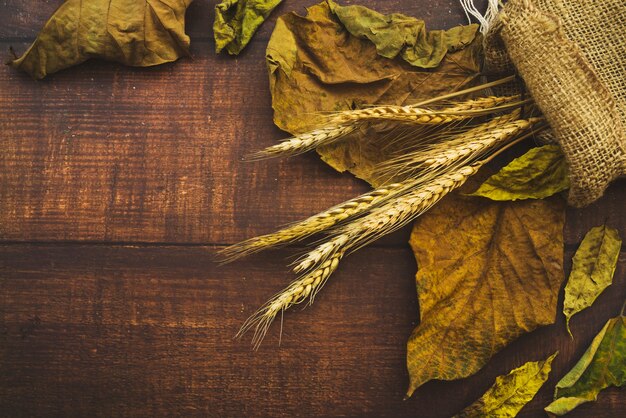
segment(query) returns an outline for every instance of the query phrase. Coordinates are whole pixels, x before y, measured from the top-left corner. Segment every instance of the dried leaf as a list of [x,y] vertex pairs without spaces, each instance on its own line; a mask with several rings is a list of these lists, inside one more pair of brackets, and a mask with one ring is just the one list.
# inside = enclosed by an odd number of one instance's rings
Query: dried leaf
[[571,336],[569,321],[573,315],[591,306],[596,299],[612,282],[622,243],[617,230],[604,226],[592,228],[585,236],[573,259],[573,266],[566,286],[563,312],[566,318],[566,326]]
[[613,386],[620,387],[626,383],[626,318],[622,315],[608,321],[578,362],[557,384],[555,392],[555,399],[545,410],[552,414],[560,416],[572,411],[580,404],[596,400],[599,392],[608,387]]
[[342,7],[332,1],[328,1],[331,10],[339,19],[344,26],[352,35],[370,40],[376,47],[378,54],[386,58],[392,59],[399,56],[412,65],[423,68],[436,68],[448,52],[461,49],[470,44],[475,38],[477,29],[476,25],[458,26],[448,30],[438,30],[426,31],[425,21],[398,13],[384,15],[368,8],[359,5]]
[[[291,12],[279,18],[267,48],[266,58],[270,75],[270,88],[276,126],[293,134],[304,132],[321,124],[320,112],[344,110],[362,106],[366,104],[409,104],[466,87],[478,78],[481,59],[481,37],[477,36],[469,46],[458,51],[447,53],[436,70],[424,70],[411,65],[401,58],[389,59],[378,54],[375,45],[368,40],[351,35],[333,12],[326,1],[309,8],[306,17]],[[386,158],[386,153],[381,149],[380,140],[384,137],[385,126],[376,126],[347,137],[342,143],[319,150],[324,160],[339,171],[349,170],[359,177],[372,182],[371,171],[372,166]],[[477,26],[473,25],[471,30],[476,31]]]
[[91,58],[96,58],[118,62],[133,66],[151,66],[173,61],[188,54],[189,38],[185,33],[185,12],[192,0],[170,0],[166,2],[158,0],[66,0],[47,22],[30,48],[18,59],[13,60],[9,64],[28,73],[39,80],[47,75],[83,62]]
[[514,160],[482,184],[472,195],[485,197],[494,200],[499,201],[529,199],[542,199],[553,195],[569,188],[569,182],[567,164],[560,148],[556,145],[547,145],[540,147],[533,148],[522,156]]
[[217,53],[221,52],[225,47],[229,54],[236,55],[240,53],[249,42],[258,28],[270,14],[276,6],[280,4],[283,0],[225,0],[215,6],[215,18],[213,27]]
[[409,396],[421,385],[433,379],[452,380],[469,376],[476,372],[499,350],[522,334],[531,331],[539,326],[554,323],[558,293],[563,279],[562,257],[563,245],[564,203],[560,198],[519,202],[494,202],[487,200],[449,196],[416,222],[410,241],[418,262],[418,272],[416,277],[421,319],[408,341],[407,365],[410,377]]
[[460,413],[454,418],[471,418],[488,417],[511,418],[516,416],[519,412],[536,394],[548,378],[552,362],[558,353],[558,351],[544,361],[529,362],[505,375],[497,377],[493,386],[479,399]]

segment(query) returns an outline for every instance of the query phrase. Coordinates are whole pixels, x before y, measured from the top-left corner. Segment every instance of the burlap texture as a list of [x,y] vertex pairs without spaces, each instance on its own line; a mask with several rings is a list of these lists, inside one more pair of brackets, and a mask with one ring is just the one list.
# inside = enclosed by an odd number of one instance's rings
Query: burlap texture
[[[626,0],[589,1],[585,0],[510,0],[503,8],[487,35],[485,48],[486,70],[493,73],[509,73],[516,71],[524,81],[526,87],[552,127],[555,138],[563,150],[568,162],[571,185],[568,200],[572,206],[585,206],[600,197],[610,182],[618,176],[626,174],[626,140],[624,128],[626,124],[626,24]],[[509,84],[508,90],[516,88]]]

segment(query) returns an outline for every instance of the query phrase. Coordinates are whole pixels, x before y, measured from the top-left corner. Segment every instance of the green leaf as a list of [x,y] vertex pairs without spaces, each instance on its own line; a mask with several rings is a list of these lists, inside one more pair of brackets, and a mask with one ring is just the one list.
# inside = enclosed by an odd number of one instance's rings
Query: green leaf
[[474,39],[478,29],[476,25],[458,26],[446,31],[442,30],[426,31],[425,21],[397,13],[385,15],[359,5],[342,7],[329,0],[328,3],[332,12],[336,15],[348,31],[355,36],[368,39],[374,44],[379,55],[391,59],[399,56],[412,65],[423,68],[436,68],[448,52],[458,50],[470,44]]
[[9,65],[26,72],[36,79],[94,58],[114,61],[133,66],[151,66],[173,61],[188,54],[189,38],[185,33],[185,12],[192,0],[171,0],[167,2],[156,0],[66,0],[46,23],[34,42],[20,58],[10,61]]
[[529,362],[505,375],[497,377],[493,386],[479,399],[460,413],[454,418],[471,418],[488,417],[511,418],[516,416],[519,412],[536,394],[548,378],[552,363],[558,352],[543,361]]
[[565,290],[564,306],[563,311],[565,315],[567,329],[570,334],[569,321],[573,315],[591,306],[596,299],[612,282],[622,243],[617,230],[604,226],[591,228],[584,238],[573,259],[573,266]]
[[554,401],[546,407],[544,411],[560,416],[571,411],[581,404],[596,400],[599,392],[608,387],[613,386],[620,387],[626,383],[626,319],[623,315],[609,320],[595,338],[587,350],[570,372],[561,379],[556,386]]
[[[437,68],[428,70],[410,65],[400,57],[391,60],[378,54],[376,46],[368,39],[352,35],[326,1],[307,9],[305,17],[293,12],[283,15],[278,19],[267,48],[266,59],[268,65],[275,125],[295,135],[320,126],[323,121],[323,112],[346,110],[374,104],[402,105],[413,103],[468,87],[478,79],[482,60],[482,37],[477,33],[471,44],[460,50],[446,53]],[[349,171],[375,185],[375,178],[371,174],[374,166],[387,158],[396,150],[391,146],[381,151],[380,140],[387,133],[378,126],[373,126],[346,137],[339,143],[318,149],[324,161],[339,171]],[[344,16],[344,22],[350,23],[349,17]]]
[[484,199],[469,199],[462,196],[449,195],[416,221],[410,240],[418,265],[416,280],[420,311],[420,321],[407,342],[407,364],[410,380],[407,396],[429,380],[454,380],[472,375],[485,365],[493,355],[519,336],[540,326],[554,323],[557,312],[557,301],[563,278],[563,228],[565,216],[564,203],[560,198],[519,202],[495,202]]
[[488,179],[471,195],[484,197],[498,201],[530,199],[542,199],[553,195],[569,188],[569,181],[566,161],[558,145],[547,145],[540,147],[533,148],[522,156],[514,160]]
[[215,18],[213,27],[217,53],[221,52],[225,47],[229,54],[236,55],[240,53],[250,41],[252,37],[258,28],[270,14],[276,6],[280,4],[283,0],[225,0],[215,6]]

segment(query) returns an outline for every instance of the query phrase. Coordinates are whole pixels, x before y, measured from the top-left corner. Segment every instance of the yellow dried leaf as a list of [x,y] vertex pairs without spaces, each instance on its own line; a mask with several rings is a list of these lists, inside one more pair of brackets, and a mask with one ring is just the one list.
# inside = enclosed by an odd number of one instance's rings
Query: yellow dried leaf
[[563,279],[562,253],[563,249],[564,201],[559,198],[518,202],[495,202],[487,200],[449,196],[415,223],[410,242],[418,263],[417,283],[421,320],[408,341],[407,365],[410,377],[409,396],[421,385],[432,379],[452,380],[466,377],[476,372],[499,350],[522,334],[531,331],[539,326],[554,323],[558,293]]
[[21,57],[10,62],[11,66],[29,73],[34,78],[41,79],[47,75],[83,62],[91,58],[96,58],[118,62],[133,66],[151,66],[173,61],[188,54],[189,38],[185,33],[185,13],[192,0],[171,0],[167,1],[153,0],[66,0],[46,23],[31,46]]
[[525,154],[511,162],[484,182],[472,195],[480,196],[499,201],[546,198],[569,188],[569,182],[567,164],[564,156],[559,146],[555,145],[547,145],[545,146],[532,148]]
[[570,334],[569,321],[573,315],[591,306],[596,299],[612,282],[622,243],[617,230],[604,226],[594,227],[585,236],[574,256],[572,269],[565,290],[564,306],[563,311],[565,315],[567,329]]
[[514,418],[519,412],[536,394],[548,378],[552,363],[558,352],[543,361],[529,362],[505,375],[497,377],[493,386],[479,399],[460,413],[454,418],[476,418],[487,417]]
[[608,387],[613,386],[620,387],[626,384],[626,318],[623,313],[619,317],[610,319],[596,336],[587,350],[576,365],[556,384],[555,399],[544,411],[559,416],[564,415],[584,403],[596,400],[599,392]]
[[276,7],[280,4],[282,0],[224,0],[215,6],[215,18],[213,27],[217,54],[223,49],[227,50],[229,54],[236,55],[240,53],[250,41],[258,28]]

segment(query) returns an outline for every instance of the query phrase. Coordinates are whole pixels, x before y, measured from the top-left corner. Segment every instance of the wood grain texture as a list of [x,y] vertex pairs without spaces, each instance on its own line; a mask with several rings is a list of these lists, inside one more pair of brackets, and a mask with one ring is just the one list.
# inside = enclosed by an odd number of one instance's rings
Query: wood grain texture
[[[414,285],[415,262],[408,249],[406,228],[347,259],[311,308],[286,314],[281,347],[276,325],[259,352],[251,352],[248,342],[231,339],[244,319],[290,279],[283,257],[294,252],[281,249],[221,268],[212,261],[217,247],[269,231],[286,222],[297,220],[366,190],[365,184],[335,172],[311,155],[280,161],[241,163],[241,155],[270,144],[284,135],[273,124],[263,52],[277,15],[314,4],[316,0],[287,0],[257,34],[250,46],[237,58],[215,55],[210,29],[215,1],[195,0],[187,15],[193,58],[150,69],[135,69],[104,62],[89,62],[36,82],[6,66],[0,69],[0,416],[305,416],[448,417],[473,401],[500,375],[529,360],[538,360],[560,349],[551,379],[520,417],[541,417],[557,379],[570,368],[608,317],[616,315],[626,295],[626,251],[621,254],[615,282],[592,307],[571,320],[576,341],[569,340],[560,315],[558,324],[535,331],[503,350],[477,376],[454,382],[430,382],[405,403],[401,400],[406,388],[405,343],[419,316]],[[0,1],[0,50],[24,50],[61,0],[35,1]],[[566,264],[588,228],[607,222],[626,237],[626,181],[614,183],[604,198],[587,209],[568,211],[566,230]],[[384,12],[399,11],[424,18],[432,28],[444,28],[465,21],[457,0],[342,1],[366,5]],[[580,407],[572,417],[612,417],[626,414],[625,392],[613,389],[603,392],[598,403]]]
[[[311,156],[281,161],[242,163],[241,156],[286,136],[273,126],[264,50],[274,22],[266,23],[240,58],[215,55],[205,27],[214,19],[207,1],[195,1],[187,15],[192,36],[193,59],[149,69],[132,69],[115,64],[90,62],[59,73],[38,84],[25,75],[5,66],[0,69],[0,99],[3,115],[0,121],[4,149],[0,161],[0,239],[26,241],[68,240],[118,242],[231,243],[256,234],[269,232],[279,225],[309,215],[366,190],[362,183],[336,173]],[[3,38],[20,36],[31,39],[59,2],[7,2],[0,18]],[[434,26],[459,24],[459,5],[453,0],[435,2],[425,8],[417,2],[361,2],[385,11],[401,11],[423,15]],[[21,51],[26,49],[28,42],[3,41],[0,34],[0,51],[12,46]],[[289,9],[300,10],[316,1],[293,1]]]
[[[401,401],[408,382],[404,363],[406,339],[417,321],[414,278],[416,266],[408,249],[366,249],[348,258],[312,307],[286,314],[281,343],[278,347],[278,323],[258,352],[251,351],[247,342],[231,339],[244,319],[286,280],[280,257],[257,256],[235,266],[217,267],[211,260],[212,248],[202,247],[42,245],[0,246],[0,266],[3,272],[0,295],[2,320],[1,351],[0,410],[16,412],[12,416],[130,416],[156,416],[168,414],[191,416],[305,416],[448,417],[480,396],[496,377],[527,361],[540,359],[559,349],[552,378],[520,416],[526,417],[543,416],[542,409],[550,400],[553,385],[583,351],[609,314],[617,313],[626,294],[626,256],[622,255],[613,290],[605,292],[593,307],[572,319],[573,343],[566,333],[561,314],[557,324],[526,335],[498,354],[483,370],[471,378],[453,382],[432,382],[419,389],[411,400]],[[572,417],[612,417],[624,410],[623,394],[614,389],[603,392],[598,403],[580,408]]]

